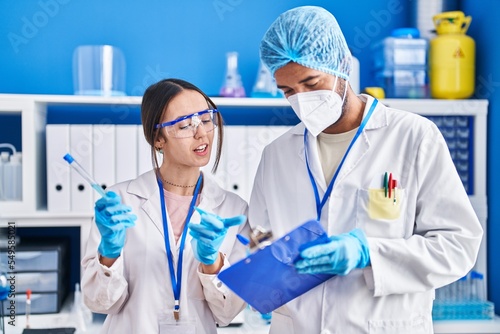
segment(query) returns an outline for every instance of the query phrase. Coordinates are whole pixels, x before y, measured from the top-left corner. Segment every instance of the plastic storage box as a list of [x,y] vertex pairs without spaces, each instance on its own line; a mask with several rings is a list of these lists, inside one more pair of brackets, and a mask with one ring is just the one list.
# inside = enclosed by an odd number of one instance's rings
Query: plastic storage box
[[[69,290],[68,283],[68,241],[62,238],[34,239],[27,238],[22,240],[16,247],[16,251],[13,258],[9,258],[15,261],[12,268],[9,268],[8,274],[13,276],[15,281],[15,297],[10,297],[3,302],[4,314],[9,314],[9,308],[12,299],[15,303],[15,312],[18,316],[24,314],[26,309],[26,292],[29,288],[32,292],[31,299],[31,314],[52,313],[56,313],[60,311],[63,302]],[[9,257],[7,250],[0,248],[0,261],[3,263],[8,263]]]
[[374,56],[373,77],[375,85],[384,88],[386,97],[389,98],[428,98],[427,54],[428,46],[428,40],[419,37],[419,31],[414,28],[401,28],[393,31],[391,36],[386,38],[381,41],[374,44],[373,48]]

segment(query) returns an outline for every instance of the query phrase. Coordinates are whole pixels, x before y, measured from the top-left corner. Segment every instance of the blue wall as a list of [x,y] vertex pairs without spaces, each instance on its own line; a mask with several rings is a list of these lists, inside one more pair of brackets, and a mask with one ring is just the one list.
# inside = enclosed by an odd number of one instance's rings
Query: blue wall
[[[327,0],[321,1],[213,0],[166,1],[162,0],[128,1],[110,0],[105,1],[61,0],[17,1],[0,0],[0,93],[73,94],[72,69],[72,54],[77,45],[92,44],[109,44],[119,47],[124,53],[127,64],[127,79],[126,94],[131,95],[141,95],[150,84],[163,77],[180,77],[193,82],[212,96],[217,95],[224,77],[226,51],[239,51],[239,65],[245,88],[248,94],[254,83],[259,63],[258,47],[261,38],[272,21],[284,10],[300,5],[320,5],[335,13],[355,56],[362,62],[362,70],[367,70],[370,43],[385,36],[393,28],[403,26],[406,22],[406,0],[374,1],[364,0],[354,3]],[[364,72],[362,82],[368,81],[368,73]]]
[[[123,49],[127,64],[127,79],[126,94],[141,96],[147,86],[163,77],[180,77],[193,82],[212,96],[217,95],[223,79],[225,67],[225,52],[238,51],[240,70],[246,90],[250,92],[254,82],[258,66],[258,47],[260,39],[271,22],[284,10],[301,5],[321,5],[335,14],[354,53],[361,63],[361,88],[370,84],[370,44],[386,36],[393,28],[405,26],[409,23],[411,0],[306,1],[230,0],[197,0],[181,1],[151,0],[126,2],[117,0],[62,0],[16,1],[0,0],[0,93],[49,94],[72,94],[72,52],[80,44],[110,44]],[[500,158],[491,148],[500,146],[500,135],[497,130],[500,124],[500,68],[497,64],[500,57],[500,36],[495,33],[500,27],[500,22],[496,14],[500,12],[500,0],[483,0],[479,6],[475,0],[462,0],[462,9],[473,18],[469,33],[477,42],[477,98],[489,98],[488,161],[489,229],[488,235],[490,298],[497,304],[497,314],[500,310],[500,266],[495,265],[500,249],[500,243],[494,241],[500,237],[500,207],[493,204],[500,202],[500,174]]]

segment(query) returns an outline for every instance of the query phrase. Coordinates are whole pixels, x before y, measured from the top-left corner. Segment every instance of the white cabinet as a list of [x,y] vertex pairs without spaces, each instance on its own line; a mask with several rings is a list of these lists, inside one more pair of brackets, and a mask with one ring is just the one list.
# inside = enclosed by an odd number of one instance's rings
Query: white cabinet
[[[8,212],[36,211],[42,208],[45,201],[44,182],[45,178],[43,165],[44,153],[44,142],[46,111],[44,107],[38,104],[33,99],[25,99],[13,96],[7,96],[4,98],[0,98],[0,123],[3,117],[11,115],[19,116],[21,119],[21,129],[15,129],[21,132],[22,174],[21,198],[18,200],[0,200],[0,217]],[[0,179],[0,186],[4,181]]]

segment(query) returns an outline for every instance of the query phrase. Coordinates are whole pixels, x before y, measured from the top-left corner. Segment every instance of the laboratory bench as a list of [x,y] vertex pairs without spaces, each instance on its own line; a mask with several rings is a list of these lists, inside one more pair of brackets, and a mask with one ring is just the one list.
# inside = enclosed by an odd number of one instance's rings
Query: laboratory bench
[[[473,334],[500,333],[500,316],[492,320],[471,320],[449,321],[440,321],[434,322],[434,334]],[[30,328],[46,328],[69,327],[74,327],[71,316],[70,307],[71,309],[72,298],[68,298],[69,302],[66,303],[61,312],[56,314],[34,315],[30,315]],[[245,323],[238,326],[218,327],[218,334],[267,334],[269,331],[269,326],[253,326]],[[16,316],[15,327],[8,324],[8,317],[5,318],[6,334],[22,334],[26,324],[26,317],[23,315]],[[98,334],[102,324],[102,318],[96,316],[94,322],[87,327],[86,333]]]
[[[471,320],[449,321],[434,321],[434,334],[465,334],[500,333],[500,317],[497,317],[492,320]],[[247,324],[243,324],[242,326],[231,326],[218,329],[218,334],[267,334],[269,330],[269,326],[260,327],[256,328]],[[326,330],[324,334],[330,334]]]

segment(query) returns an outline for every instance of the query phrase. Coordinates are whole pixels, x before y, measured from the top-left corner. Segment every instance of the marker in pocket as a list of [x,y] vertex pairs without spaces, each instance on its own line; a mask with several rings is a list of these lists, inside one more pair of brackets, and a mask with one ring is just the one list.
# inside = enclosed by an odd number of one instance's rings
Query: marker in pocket
[[397,180],[393,179],[392,182],[393,191],[394,195],[393,205],[395,205],[397,200],[396,199],[396,194],[397,184]]
[[397,185],[397,181],[394,177],[393,179],[392,173],[385,172],[384,175],[383,185],[384,191],[384,196],[389,199],[393,198],[393,204],[395,205],[397,201],[396,197],[397,197],[396,193]]
[[386,172],[385,171],[383,183],[384,193],[385,197],[387,197],[388,193],[389,184],[388,183],[388,173]]

